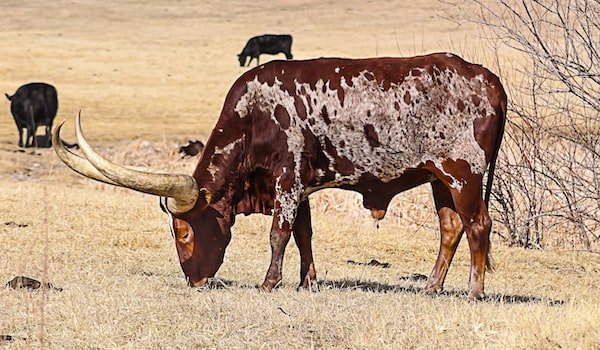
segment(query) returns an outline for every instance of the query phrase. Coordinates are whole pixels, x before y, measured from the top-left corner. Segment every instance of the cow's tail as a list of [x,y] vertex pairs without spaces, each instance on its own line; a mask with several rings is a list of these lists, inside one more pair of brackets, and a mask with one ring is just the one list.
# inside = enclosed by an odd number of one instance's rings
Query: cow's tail
[[[37,148],[38,147],[37,140],[35,134],[36,128],[35,118],[34,114],[33,107],[32,105],[29,105],[29,109],[31,120],[31,124],[33,128],[32,134],[32,141],[31,145],[32,145]],[[29,139],[30,135],[28,130],[27,134],[28,134],[27,138]]]
[[11,101],[13,96],[11,96],[6,93],[5,94],[5,95],[9,101]]
[[[487,179],[485,195],[484,196],[484,202],[487,209],[489,210],[489,201],[491,196],[493,179],[497,160],[504,132],[506,119],[507,106],[505,100],[501,104],[501,113],[499,127],[495,144],[493,153],[490,162]],[[486,270],[492,272],[494,271],[494,263],[491,254],[491,248],[488,251],[486,262]],[[492,225],[490,225],[490,234],[491,232]]]
[[496,163],[499,153],[504,131],[506,119],[506,115],[507,107],[505,102],[501,102],[501,113],[499,127],[497,136],[492,156],[489,164],[485,195],[484,196],[484,201],[487,209],[489,207],[489,201],[491,196],[492,190],[492,186]]

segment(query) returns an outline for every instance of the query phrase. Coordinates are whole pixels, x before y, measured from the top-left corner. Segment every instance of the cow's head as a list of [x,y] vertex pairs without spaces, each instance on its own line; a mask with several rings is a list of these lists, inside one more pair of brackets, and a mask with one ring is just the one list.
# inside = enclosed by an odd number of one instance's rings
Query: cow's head
[[223,261],[225,250],[231,238],[230,223],[222,220],[222,215],[209,205],[211,197],[208,191],[201,188],[197,206],[185,213],[173,213],[168,204],[170,198],[160,197],[160,207],[168,216],[168,222],[175,244],[181,266],[190,286],[202,286],[207,282],[208,278],[214,276]]
[[60,130],[64,121],[57,126],[53,134],[53,144],[55,152],[66,165],[82,175],[104,183],[127,188],[161,197],[161,208],[169,215],[169,222],[183,271],[190,286],[201,286],[216,273],[223,261],[225,249],[230,239],[230,222],[211,206],[211,194],[207,189],[198,187],[196,180],[190,175],[171,174],[120,166],[102,157],[91,148],[85,139],[80,124],[80,114],[76,118],[76,131],[77,139],[84,158],[68,150],[60,138]]
[[244,67],[245,65],[246,60],[247,56],[243,54],[238,54],[238,58],[240,65],[240,67]]

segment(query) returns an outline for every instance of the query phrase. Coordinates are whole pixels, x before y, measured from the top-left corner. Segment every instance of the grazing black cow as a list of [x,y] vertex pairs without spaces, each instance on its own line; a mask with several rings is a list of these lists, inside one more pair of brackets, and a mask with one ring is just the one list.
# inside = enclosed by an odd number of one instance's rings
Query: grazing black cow
[[[11,112],[14,118],[19,132],[19,147],[43,146],[47,147],[51,146],[51,132],[52,124],[57,112],[58,106],[57,92],[54,86],[44,83],[29,83],[18,88],[14,95],[10,96],[5,94],[7,98],[11,101]],[[38,145],[35,136],[36,130],[39,125],[45,125],[45,145]],[[23,128],[27,128],[27,134],[25,144],[23,144]]]
[[249,55],[248,67],[254,57],[259,65],[259,55],[264,53],[267,54],[273,54],[284,53],[287,59],[292,59],[291,49],[292,39],[291,35],[282,35],[264,34],[266,35],[256,36],[248,40],[247,44],[238,56],[241,68],[245,65],[246,59]]

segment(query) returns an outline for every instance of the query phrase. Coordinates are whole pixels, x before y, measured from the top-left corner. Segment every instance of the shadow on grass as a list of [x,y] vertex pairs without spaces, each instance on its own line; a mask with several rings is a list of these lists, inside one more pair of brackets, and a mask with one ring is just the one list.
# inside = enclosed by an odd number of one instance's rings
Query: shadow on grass
[[[377,282],[345,279],[343,280],[326,280],[318,281],[309,292],[318,292],[324,290],[339,290],[340,292],[359,291],[375,293],[423,294],[423,287],[405,283],[402,285],[393,285]],[[548,298],[523,295],[500,294],[496,293],[487,295],[478,302],[507,304],[542,304],[550,306],[557,306],[565,304],[563,300],[555,300]],[[241,285],[234,281],[223,280],[216,278],[211,278],[205,286],[196,288],[199,291],[220,290],[233,288],[248,289],[258,289],[259,285]],[[461,299],[467,299],[467,292],[462,290],[453,290],[449,291],[443,291],[430,297],[447,297]],[[424,281],[423,276],[419,274],[413,274],[406,277],[400,277],[398,280],[418,283]]]
[[[357,280],[346,280],[330,281],[326,280],[318,283],[319,288],[332,289],[337,289],[341,291],[349,291],[358,290],[366,292],[383,293],[423,294],[423,287],[412,285],[392,285],[376,282],[368,282]],[[488,294],[478,302],[509,304],[526,304],[530,303],[543,304],[550,306],[564,305],[564,301],[525,295],[521,295],[499,294],[495,293],[493,294]],[[430,297],[447,297],[463,299],[467,299],[467,291],[453,290],[451,291],[442,291]],[[423,280],[421,278],[415,279],[413,275],[409,277],[400,277],[400,280],[417,281]]]

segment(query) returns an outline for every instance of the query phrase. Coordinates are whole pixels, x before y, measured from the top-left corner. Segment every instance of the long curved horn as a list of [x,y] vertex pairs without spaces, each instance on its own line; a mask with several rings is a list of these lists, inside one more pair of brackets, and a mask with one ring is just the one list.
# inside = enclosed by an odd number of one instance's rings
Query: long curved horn
[[106,177],[95,168],[91,164],[87,159],[73,153],[66,148],[60,137],[60,131],[65,121],[63,120],[55,129],[52,135],[52,142],[53,148],[58,157],[70,168],[76,172],[86,177],[111,185],[120,186],[120,185]]
[[91,165],[107,178],[120,186],[142,192],[159,196],[172,198],[174,201],[167,201],[168,209],[174,213],[183,213],[193,208],[195,205],[199,195],[199,191],[198,186],[194,178],[188,175],[170,174],[160,174],[137,170],[120,166],[106,159],[95,152],[87,142],[84,137],[80,122],[80,112],[77,113],[76,120],[76,133],[79,146],[81,150]]

